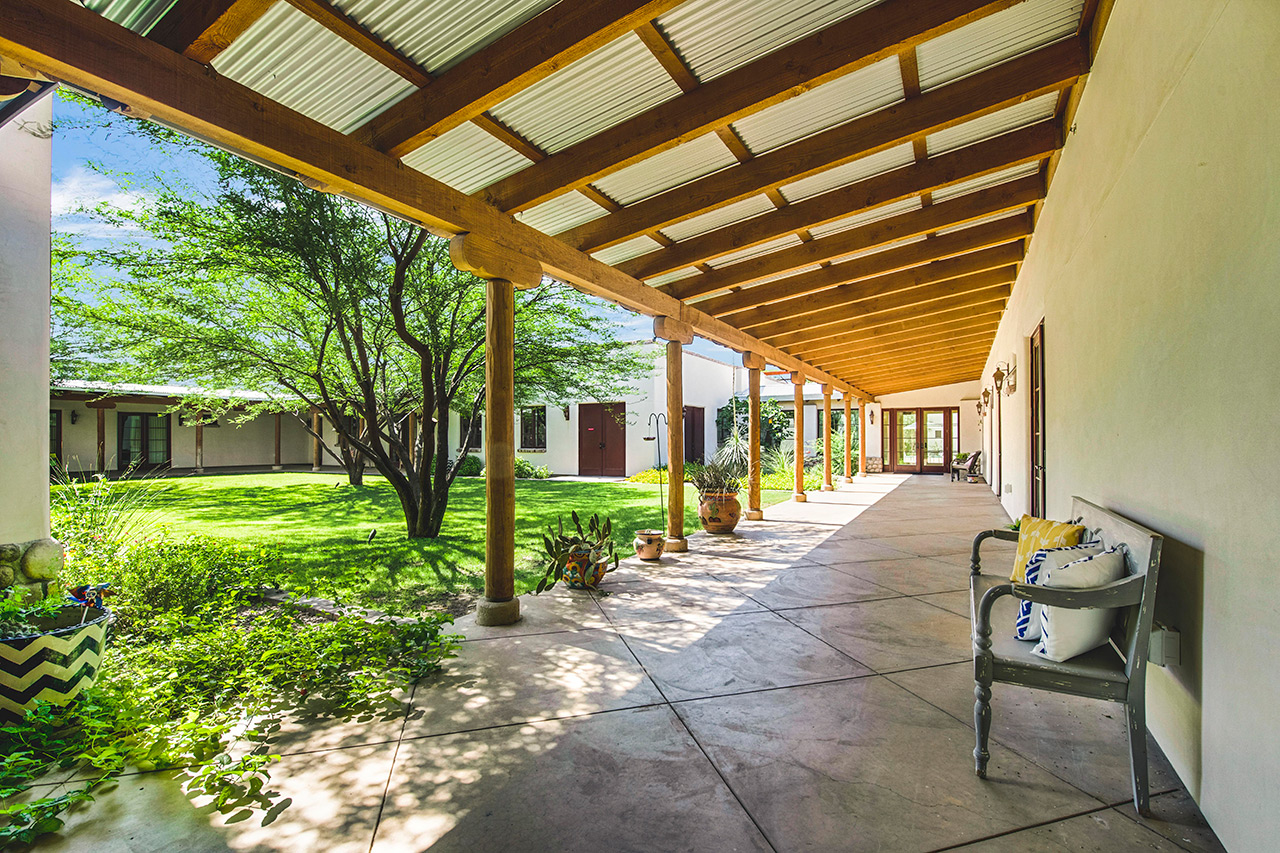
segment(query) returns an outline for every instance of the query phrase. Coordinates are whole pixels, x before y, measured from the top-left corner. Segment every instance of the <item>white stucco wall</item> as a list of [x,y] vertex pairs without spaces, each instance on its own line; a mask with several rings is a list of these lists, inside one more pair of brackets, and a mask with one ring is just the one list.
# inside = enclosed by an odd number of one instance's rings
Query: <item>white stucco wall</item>
[[[877,400],[881,409],[958,407],[960,419],[960,452],[972,452],[982,448],[978,424],[978,415],[975,405],[983,387],[980,379],[968,382],[956,383],[912,391],[883,395]],[[880,447],[882,434],[875,437],[876,448]],[[882,423],[877,412],[877,427]]]
[[0,543],[18,543],[49,536],[49,431],[48,427],[49,349],[51,137],[38,130],[50,131],[52,98],[46,98],[0,129],[0,246],[0,316],[4,323],[0,343],[0,455],[4,468],[5,489],[0,490]]
[[1072,495],[1086,496],[1166,535],[1156,619],[1181,630],[1183,666],[1149,669],[1149,717],[1153,732],[1226,847],[1233,851],[1274,851],[1280,824],[1273,793],[1280,787],[1280,624],[1276,617],[1277,494],[1280,424],[1280,149],[1280,3],[1242,0],[1118,0],[1077,113],[1075,123],[984,373],[1016,353],[1020,375],[1016,392],[1002,399],[1003,503],[1014,517],[1028,508],[1028,335],[1045,319],[1048,513],[1066,518]]

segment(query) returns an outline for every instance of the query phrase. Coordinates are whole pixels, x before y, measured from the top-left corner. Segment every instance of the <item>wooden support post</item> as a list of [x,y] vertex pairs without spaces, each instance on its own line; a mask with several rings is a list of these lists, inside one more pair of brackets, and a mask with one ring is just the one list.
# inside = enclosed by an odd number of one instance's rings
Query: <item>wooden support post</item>
[[[844,472],[843,483],[853,483],[852,474],[852,396],[846,392],[843,396],[844,410]],[[859,431],[859,442],[861,447],[862,442],[861,431]]]
[[805,379],[803,374],[799,372],[792,372],[791,377],[794,387],[794,462],[795,480],[793,500],[797,502],[804,502],[808,500],[804,489],[805,457],[804,430],[804,389]]
[[866,477],[867,461],[866,451],[868,438],[868,427],[867,408],[868,404],[865,402],[860,402],[859,409],[860,426],[859,435],[859,464],[858,477]]
[[204,425],[203,420],[199,420],[195,426],[195,471],[198,475],[204,473]]
[[747,520],[760,520],[764,519],[761,496],[761,372],[765,365],[764,358],[754,353],[743,353],[743,363],[749,372],[749,426],[748,509],[746,515]]
[[273,464],[272,469],[277,471],[282,469],[281,434],[282,436],[282,413],[276,412],[274,418],[274,443]]
[[833,448],[831,423],[832,399],[832,387],[827,384],[822,385],[824,413],[822,423],[824,446],[824,478],[821,491],[832,491],[834,487],[832,482],[833,462],[832,458]]
[[455,236],[450,243],[450,257],[456,267],[486,279],[485,374],[486,390],[484,419],[486,501],[485,570],[485,598],[477,605],[476,624],[488,626],[508,625],[520,621],[520,605],[514,589],[515,538],[514,317],[516,288],[530,288],[542,282],[540,264],[508,251],[473,233]]
[[323,428],[323,420],[320,412],[318,408],[313,407],[311,415],[313,437],[312,438],[312,471],[317,472],[321,471],[322,465],[322,448],[320,438]]
[[665,550],[671,552],[684,552],[689,548],[684,533],[684,435],[682,368],[683,362],[683,346],[693,342],[692,327],[671,317],[659,316],[653,320],[654,337],[666,341],[667,407],[668,433],[667,440],[668,462],[668,526]]
[[106,470],[106,455],[105,450],[106,446],[105,431],[105,408],[96,408],[96,471],[100,474],[105,474]]

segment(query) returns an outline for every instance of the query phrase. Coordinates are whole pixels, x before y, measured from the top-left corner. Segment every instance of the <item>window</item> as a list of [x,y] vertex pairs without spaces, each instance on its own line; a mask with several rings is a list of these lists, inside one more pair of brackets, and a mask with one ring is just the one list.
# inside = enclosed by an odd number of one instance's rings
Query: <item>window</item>
[[546,450],[546,406],[535,406],[533,407],[525,407],[520,410],[520,449],[525,450]]
[[952,410],[951,415],[951,442],[952,444],[951,453],[952,460],[960,454],[960,437],[959,414],[959,409],[957,408]]
[[50,453],[51,459],[60,466],[63,460],[62,449],[62,412],[59,410],[50,410],[49,415],[50,419],[49,423],[50,433]]
[[[465,449],[467,451],[478,451],[482,449],[483,424],[483,415],[477,414],[475,417],[475,428],[473,433],[468,438]],[[464,430],[468,427],[468,420],[465,418],[461,418],[460,428]]]

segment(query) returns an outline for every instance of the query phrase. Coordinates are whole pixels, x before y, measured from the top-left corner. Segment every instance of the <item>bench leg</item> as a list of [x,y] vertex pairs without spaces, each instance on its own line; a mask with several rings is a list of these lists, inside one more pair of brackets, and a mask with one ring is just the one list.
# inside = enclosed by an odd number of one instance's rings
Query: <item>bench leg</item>
[[975,759],[975,773],[980,778],[986,778],[989,755],[988,743],[992,714],[990,703],[992,692],[989,685],[978,681],[975,685],[975,698],[974,715],[976,743],[973,755]]
[[1148,761],[1146,744],[1145,697],[1140,692],[1126,704],[1126,713],[1135,809],[1139,815],[1146,816],[1150,815],[1149,800]]

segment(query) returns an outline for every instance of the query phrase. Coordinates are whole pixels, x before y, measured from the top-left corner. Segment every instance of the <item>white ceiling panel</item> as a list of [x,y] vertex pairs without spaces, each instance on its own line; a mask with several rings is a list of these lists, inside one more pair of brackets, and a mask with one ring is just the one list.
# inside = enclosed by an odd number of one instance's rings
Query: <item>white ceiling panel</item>
[[662,245],[652,238],[644,235],[592,253],[592,257],[606,264],[613,265],[629,260],[662,248]]
[[437,179],[462,192],[470,194],[526,167],[533,162],[472,123],[464,123],[402,157],[404,163]]
[[863,211],[851,216],[808,229],[815,238],[820,238],[904,213],[920,209],[922,203],[918,197],[912,197]]
[[929,156],[934,156],[1003,134],[1050,118],[1055,114],[1058,97],[1057,93],[1048,93],[1039,97],[963,123],[927,136],[926,141]]
[[553,235],[606,215],[608,211],[596,202],[579,192],[573,192],[555,198],[516,214],[515,218],[545,233]]
[[735,165],[738,161],[716,134],[711,133],[665,151],[596,181],[595,187],[615,201],[624,205],[632,204],[729,166]]
[[687,239],[775,210],[774,204],[764,195],[750,197],[714,210],[673,224],[661,229],[661,233],[670,239],[678,241]]
[[709,267],[718,268],[730,266],[736,263],[788,248],[800,245],[802,241],[799,237],[793,234],[789,234],[724,255],[708,262]]
[[914,152],[911,143],[901,145],[848,163],[781,187],[780,191],[789,203],[794,203],[910,164],[914,162]]

